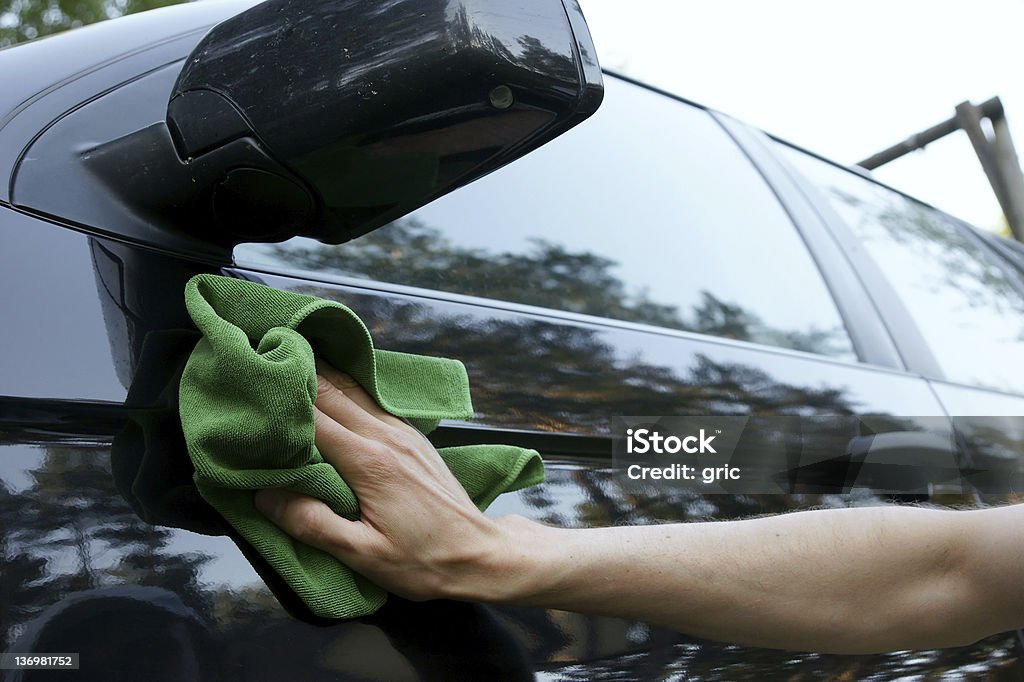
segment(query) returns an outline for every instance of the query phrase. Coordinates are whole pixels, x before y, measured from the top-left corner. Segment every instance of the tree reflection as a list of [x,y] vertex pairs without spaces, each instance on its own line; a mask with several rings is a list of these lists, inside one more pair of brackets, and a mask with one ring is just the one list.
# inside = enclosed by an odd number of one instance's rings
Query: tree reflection
[[[731,647],[618,620],[529,609],[494,609],[501,627],[486,636],[473,627],[491,622],[485,611],[460,605],[394,603],[376,617],[330,628],[313,628],[286,617],[263,586],[197,585],[196,573],[203,561],[168,546],[172,531],[141,523],[118,495],[112,483],[104,447],[50,446],[41,464],[30,471],[31,485],[16,495],[0,495],[1,529],[18,528],[3,557],[19,557],[21,584],[3,581],[16,611],[5,613],[4,627],[27,620],[47,602],[86,585],[125,583],[159,585],[181,596],[213,625],[213,636],[220,642],[218,666],[240,677],[258,673],[273,677],[311,676],[328,670],[365,679],[387,679],[388,661],[410,660],[423,679],[453,679],[460,671],[485,670],[522,645],[527,662],[516,673],[531,667],[557,669],[565,679],[651,679],[689,672],[710,680],[762,679],[766,670],[816,676],[819,671],[856,677],[882,670],[893,673],[961,670],[970,662],[974,670],[995,671],[1015,656],[1003,636],[977,648],[873,657],[835,657]],[[482,386],[489,421],[522,426],[524,419],[547,419],[549,428],[566,428],[579,422],[604,430],[608,400],[636,403],[658,415],[672,403],[683,413],[728,411],[732,413],[833,414],[856,409],[842,390],[789,385],[754,367],[698,356],[670,367],[621,356],[599,330],[509,317],[487,317],[486,328],[469,316],[443,316],[434,308],[371,295],[357,308],[377,338],[398,350],[459,355],[468,361],[478,403]],[[567,525],[591,526],[738,517],[841,502],[817,496],[715,496],[622,489],[599,463],[590,462],[573,467],[552,466],[549,482],[523,493],[524,502],[538,511],[532,515]],[[408,623],[431,624],[457,617],[472,625],[473,645],[464,638],[427,637]],[[519,357],[553,371],[536,373],[536,382],[525,381]],[[46,555],[61,554],[63,571],[41,566]],[[311,288],[310,293],[337,297],[336,291]],[[44,593],[32,592],[42,577]]]
[[12,626],[25,620],[32,614],[39,604],[44,602],[51,588],[46,583],[47,573],[45,559],[27,551],[14,540],[23,533],[19,522],[23,514],[21,497],[13,493],[0,482],[0,578],[0,650],[8,651],[11,641],[5,641]]
[[1024,343],[1024,279],[1012,265],[1014,249],[1003,249],[1011,261],[1006,261],[981,238],[954,218],[880,185],[792,149],[782,147],[799,170],[819,186],[827,200],[866,249],[866,256],[875,261],[928,343],[934,357],[948,380],[1014,393],[1022,391],[1020,353]]
[[566,55],[557,53],[545,46],[541,40],[534,36],[522,35],[516,39],[521,53],[518,60],[535,72],[552,75],[566,82],[574,82],[578,78],[577,67],[573,60]]
[[116,17],[179,3],[184,0],[10,0],[0,14],[0,48]]
[[653,300],[647,290],[632,288],[615,274],[616,260],[588,251],[571,251],[554,242],[539,238],[530,239],[525,250],[496,252],[454,244],[443,232],[415,218],[402,219],[342,246],[308,245],[300,240],[270,246],[267,250],[273,261],[291,268],[336,274],[531,305],[801,350],[831,356],[849,355],[849,342],[843,328],[794,330],[773,328],[741,305],[720,299],[707,289],[700,292],[700,302],[689,311],[681,311],[677,305]]
[[859,407],[842,389],[827,384],[801,385],[787,383],[755,365],[717,360],[682,343],[673,364],[653,363],[645,353],[626,357],[611,332],[588,326],[561,324],[520,315],[476,315],[423,305],[396,298],[369,295],[359,296],[316,285],[299,285],[294,291],[340,301],[354,308],[383,347],[404,352],[461,358],[469,373],[477,419],[494,427],[603,435],[610,433],[610,415],[853,415]]
[[[681,352],[676,365],[650,363],[647,355],[628,356],[601,330],[583,325],[566,325],[514,315],[464,313],[460,307],[430,306],[397,298],[357,294],[328,287],[300,286],[296,290],[338,300],[354,307],[385,347],[406,352],[459,356],[467,363],[480,420],[491,426],[546,429],[561,432],[608,433],[607,414],[856,415],[860,407],[845,389],[827,384],[804,385],[780,380],[763,368],[697,353],[690,357]],[[855,679],[882,669],[889,673],[943,671],[970,674],[964,667],[983,662],[977,670],[997,670],[1016,661],[1011,636],[995,637],[977,648],[862,657],[827,656],[735,647],[697,640],[656,629],[646,629],[633,645],[626,633],[633,632],[630,625],[577,615],[558,614],[552,621],[565,634],[562,646],[553,650],[544,639],[529,639],[533,659],[543,668],[562,660],[587,662],[570,667],[552,667],[568,679],[665,678],[689,670],[711,680],[762,679],[768,670],[815,678],[819,672]],[[849,495],[702,495],[694,491],[626,487],[609,470],[609,460],[594,459],[550,464],[547,482],[517,493],[527,515],[566,527],[585,527],[741,518],[803,509],[881,503],[884,499],[865,493]],[[832,427],[810,435],[820,449],[841,451],[855,432],[853,418],[848,432]],[[915,428],[892,417],[892,430]]]
[[940,280],[920,283],[936,292],[942,287],[954,289],[972,306],[992,308],[1002,314],[1024,314],[1024,301],[1006,269],[996,264],[980,246],[971,242],[952,221],[931,208],[881,189],[856,195],[836,186],[829,186],[828,191],[843,214],[856,229],[858,235],[867,242],[883,240],[876,248],[884,248],[892,242],[914,253],[925,254],[939,265]]
[[[120,584],[142,585],[166,588],[178,595],[186,605],[201,613],[208,609],[207,598],[196,579],[201,568],[211,557],[199,554],[174,552],[168,546],[173,531],[146,523],[139,519],[113,486],[108,459],[103,448],[57,445],[48,447],[42,463],[28,472],[33,484],[16,494],[0,488],[0,560],[12,570],[4,570],[2,584],[10,598],[0,601],[0,632],[34,616],[46,605],[60,600],[67,593]],[[117,557],[116,565],[108,565],[105,560],[111,555]]]

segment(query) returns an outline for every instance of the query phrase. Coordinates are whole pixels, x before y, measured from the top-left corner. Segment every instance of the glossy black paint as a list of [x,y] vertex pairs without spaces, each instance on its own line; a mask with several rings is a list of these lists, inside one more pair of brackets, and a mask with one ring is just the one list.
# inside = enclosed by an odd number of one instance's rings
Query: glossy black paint
[[227,0],[174,6],[125,17],[117,22],[103,22],[13,48],[0,51],[0,68],[4,75],[4,87],[0,89],[0,201],[9,202],[13,172],[34,137],[54,121],[101,93],[115,88],[159,66],[182,59],[211,27],[218,22],[255,4],[255,0]]
[[[11,191],[17,205],[172,250],[200,253],[243,241],[276,241],[301,233],[335,244],[356,237],[521,156],[580,122],[596,110],[604,91],[590,38],[573,2],[530,0],[510,5],[479,0],[377,3],[271,0],[221,22],[196,44],[180,44],[179,64],[136,74],[136,82],[119,83],[58,121],[23,153]],[[96,186],[90,202],[68,201],[49,190],[54,180]],[[122,111],[127,101],[139,113],[131,118],[105,112]],[[181,69],[169,89],[165,71]]]
[[[179,502],[190,494],[188,464],[175,438],[174,375],[194,333],[183,308],[182,284],[194,272],[220,272],[341,301],[362,315],[382,348],[460,357],[469,367],[477,416],[467,423],[447,423],[432,436],[437,444],[498,441],[535,446],[547,456],[548,480],[538,487],[501,497],[491,509],[572,527],[732,518],[813,507],[882,502],[872,495],[700,495],[660,490],[624,491],[610,470],[609,418],[615,414],[882,415],[895,431],[925,428],[906,415],[954,415],[965,457],[1021,460],[1023,398],[923,379],[905,371],[884,340],[908,353],[901,335],[887,326],[865,295],[874,271],[858,267],[829,279],[844,315],[865,330],[857,349],[875,348],[862,364],[700,335],[451,294],[335,277],[245,267],[186,241],[146,248],[138,234],[114,238],[101,227],[49,219],[0,203],[0,315],[5,322],[0,355],[0,595],[0,648],[81,646],[84,679],[280,679],[437,680],[844,679],[943,676],[947,679],[1021,679],[1019,637],[1009,632],[965,648],[857,657],[825,656],[735,647],[697,640],[638,623],[550,611],[442,602],[415,604],[395,599],[374,617],[322,627],[289,616],[236,546],[202,513],[201,501]],[[163,104],[179,69],[175,52],[198,34],[146,50],[113,30],[114,23],[81,42],[104,67],[49,67],[35,94],[19,91],[24,105],[0,126],[0,170],[35,163],[27,144],[51,122],[134,91],[114,127],[147,123],[146,93],[163,89]],[[763,163],[763,167],[822,264],[839,260],[832,238]],[[196,3],[165,16],[190,17],[167,31],[206,21],[229,5]],[[822,450],[842,449],[858,432],[822,430],[807,435]],[[974,507],[979,496],[937,492],[928,503]],[[63,184],[70,201],[88,202],[95,185]],[[139,88],[126,87],[79,109],[94,94],[129,80]],[[753,157],[750,139],[735,135]],[[985,501],[1014,499],[1003,493]]]
[[280,239],[298,232],[335,244],[359,236],[530,151],[595,112],[603,92],[599,69],[585,68],[585,60],[593,61],[594,49],[584,22],[570,23],[562,0],[521,0],[513,4],[483,0],[408,0],[389,3],[285,0],[269,0],[215,27],[186,59],[169,103],[168,122],[179,156],[201,164],[203,154],[238,137],[255,136],[272,157],[293,171],[311,196],[289,202],[302,215],[286,220],[262,218],[270,202],[257,200],[270,192],[266,180],[246,192],[247,179],[237,178],[232,188],[233,204],[217,210],[218,197],[227,190],[223,183],[212,196],[220,223],[237,236],[252,238],[250,223],[282,225],[266,238]]

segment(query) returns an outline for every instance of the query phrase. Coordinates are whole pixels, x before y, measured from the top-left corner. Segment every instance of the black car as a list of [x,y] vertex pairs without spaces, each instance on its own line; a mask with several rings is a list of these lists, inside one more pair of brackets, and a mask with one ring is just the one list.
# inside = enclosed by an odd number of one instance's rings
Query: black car
[[[476,417],[444,424],[430,438],[439,445],[498,441],[536,448],[545,455],[547,482],[497,499],[488,513],[516,513],[566,527],[733,518],[819,507],[897,503],[973,507],[1021,501],[1024,469],[1024,251],[872,180],[693,103],[598,69],[580,11],[573,0],[518,2],[517,11],[483,0],[373,2],[225,1],[188,4],[127,17],[0,51],[0,320],[0,650],[25,654],[80,653],[78,671],[8,670],[9,680],[50,674],[89,679],[492,680],[1022,679],[1020,632],[1008,632],[962,648],[868,656],[837,656],[747,648],[696,639],[636,622],[553,611],[441,601],[414,604],[395,598],[370,618],[326,623],[307,617],[265,581],[191,488],[176,409],[176,372],[197,338],[182,301],[183,284],[195,273],[218,273],[342,302],[360,314],[381,348],[460,358],[471,376]],[[777,491],[629,487],[614,466],[612,417],[629,415],[761,418],[766,439],[798,433],[803,448],[846,463],[839,481],[801,469]],[[848,463],[871,444],[895,465],[851,481]],[[931,461],[957,475],[913,478]]]

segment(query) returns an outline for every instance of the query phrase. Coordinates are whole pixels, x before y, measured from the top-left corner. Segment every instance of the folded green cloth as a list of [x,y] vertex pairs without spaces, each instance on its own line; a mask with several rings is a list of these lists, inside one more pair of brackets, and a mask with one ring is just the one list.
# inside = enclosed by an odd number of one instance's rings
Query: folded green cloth
[[[195,469],[195,482],[200,493],[272,567],[318,617],[349,618],[373,613],[386,601],[385,591],[326,553],[293,540],[253,507],[254,490],[280,487],[322,499],[338,514],[353,520],[360,516],[356,497],[332,465],[324,461],[314,444],[314,402],[317,392],[314,354],[353,377],[389,413],[406,419],[425,434],[437,426],[439,419],[466,419],[473,415],[465,366],[455,360],[376,350],[364,324],[350,309],[336,302],[278,290],[241,280],[200,274],[186,283],[186,307],[202,334],[181,376],[179,409],[184,435]],[[443,459],[480,509],[485,508],[501,493],[541,482],[544,470],[538,452],[504,445],[476,445],[440,449]]]

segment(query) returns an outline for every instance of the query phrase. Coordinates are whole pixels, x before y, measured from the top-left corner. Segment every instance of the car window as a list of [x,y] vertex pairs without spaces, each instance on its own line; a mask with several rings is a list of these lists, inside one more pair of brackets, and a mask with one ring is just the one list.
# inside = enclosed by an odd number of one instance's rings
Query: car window
[[780,143],[780,147],[802,173],[822,189],[833,207],[850,226],[888,278],[928,342],[948,380],[1024,394],[1024,285],[1019,274],[955,219],[852,172]]
[[831,296],[804,243],[770,188],[724,130],[707,112],[628,83],[607,78],[605,102],[593,118],[530,155],[391,224],[345,245],[331,247],[301,237],[278,245],[242,245],[235,250],[238,264],[316,271],[439,290],[702,333],[856,360],[853,348]]

